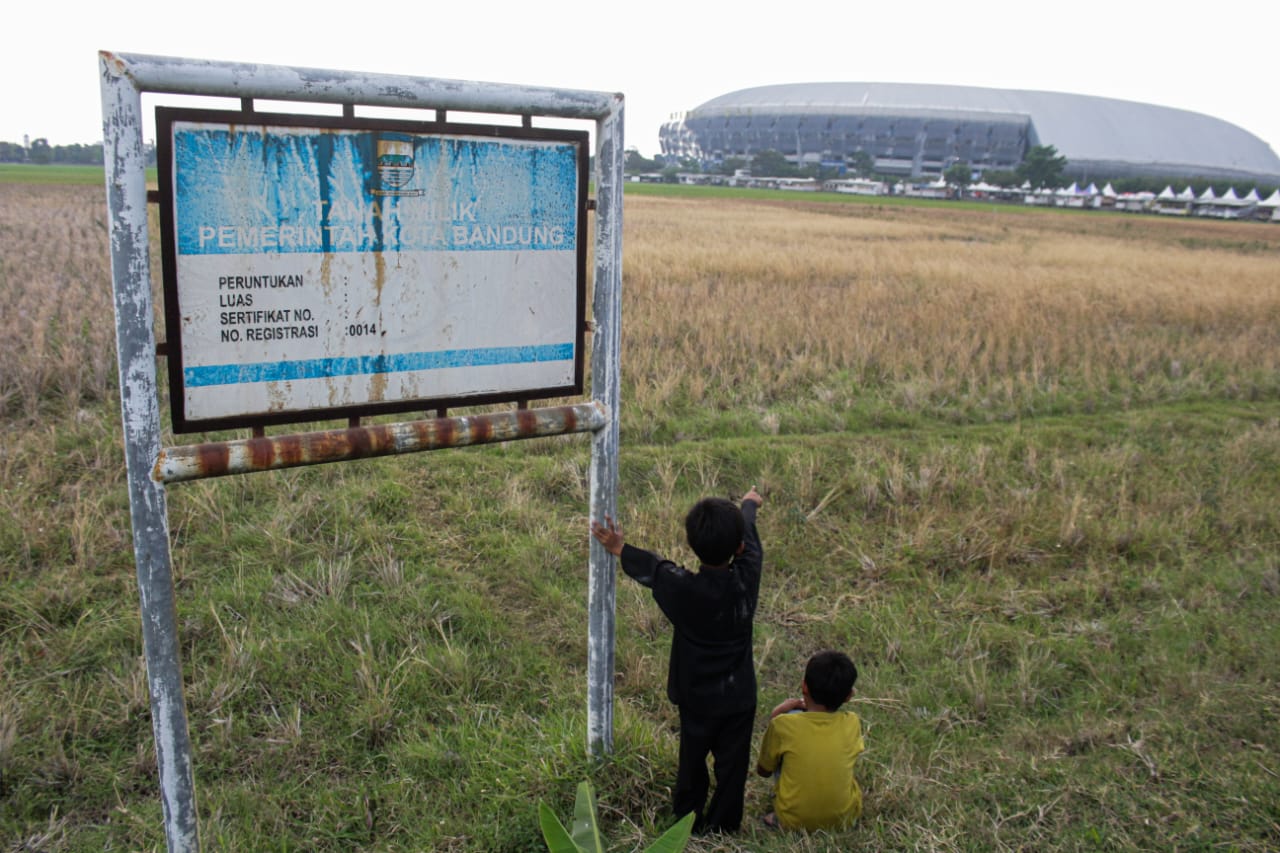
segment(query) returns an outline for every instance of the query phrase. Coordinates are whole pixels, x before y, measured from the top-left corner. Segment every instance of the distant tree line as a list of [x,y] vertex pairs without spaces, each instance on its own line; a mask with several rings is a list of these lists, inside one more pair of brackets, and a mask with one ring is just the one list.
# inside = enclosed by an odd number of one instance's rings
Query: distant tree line
[[[29,163],[42,165],[61,164],[90,165],[102,165],[104,161],[103,145],[99,143],[89,144],[51,145],[46,138],[41,137],[31,141],[28,146],[10,142],[0,142],[0,163]],[[154,165],[155,161],[154,145],[147,145],[147,165]]]
[[[1056,147],[1049,145],[1035,145],[1030,148],[1021,163],[1014,170],[987,170],[982,175],[982,180],[995,186],[1015,187],[1027,182],[1034,188],[1058,188],[1068,185],[1064,173],[1068,163],[1067,158],[1058,153]],[[949,167],[942,176],[950,183],[962,187],[971,183],[972,170],[968,163],[958,162]]]
[[102,165],[104,160],[102,143],[91,144],[51,145],[46,138],[38,138],[31,141],[29,147],[9,142],[0,142],[0,162],[27,162],[41,165],[58,164]]

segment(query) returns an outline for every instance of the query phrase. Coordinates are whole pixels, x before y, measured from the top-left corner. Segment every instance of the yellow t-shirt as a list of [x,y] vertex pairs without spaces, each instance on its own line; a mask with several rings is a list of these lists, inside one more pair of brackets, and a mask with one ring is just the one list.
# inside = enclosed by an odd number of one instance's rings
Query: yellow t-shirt
[[775,793],[774,810],[780,824],[786,828],[811,830],[846,826],[860,816],[862,804],[861,790],[854,775],[855,761],[865,749],[859,717],[851,711],[784,713],[771,720],[763,739],[758,766],[768,774],[780,769]]

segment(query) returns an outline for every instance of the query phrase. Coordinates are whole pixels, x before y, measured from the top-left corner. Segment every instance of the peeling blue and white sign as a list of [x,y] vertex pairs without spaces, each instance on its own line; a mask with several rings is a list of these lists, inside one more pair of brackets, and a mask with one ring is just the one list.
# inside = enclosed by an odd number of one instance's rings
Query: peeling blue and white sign
[[505,128],[470,134],[456,125],[447,132],[410,132],[387,125],[318,127],[236,113],[232,119],[175,110],[160,113],[166,251],[166,304],[169,339],[181,343],[172,368],[176,430],[251,423],[257,419],[304,420],[339,412],[387,411],[434,404],[521,399],[580,391],[586,260],[580,238],[585,201],[585,134]]

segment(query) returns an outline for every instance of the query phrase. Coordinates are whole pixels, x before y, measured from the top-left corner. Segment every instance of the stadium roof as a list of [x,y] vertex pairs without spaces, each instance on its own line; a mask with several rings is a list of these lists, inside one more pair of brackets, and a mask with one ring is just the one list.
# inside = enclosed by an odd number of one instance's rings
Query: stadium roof
[[708,101],[686,114],[686,126],[698,118],[745,114],[902,115],[976,122],[1002,123],[1018,117],[1031,120],[1030,144],[1052,145],[1069,161],[1071,172],[1105,172],[1280,180],[1280,158],[1262,139],[1227,121],[1190,111],[1119,99],[1051,92],[930,84],[830,82],[772,85],[731,92]]

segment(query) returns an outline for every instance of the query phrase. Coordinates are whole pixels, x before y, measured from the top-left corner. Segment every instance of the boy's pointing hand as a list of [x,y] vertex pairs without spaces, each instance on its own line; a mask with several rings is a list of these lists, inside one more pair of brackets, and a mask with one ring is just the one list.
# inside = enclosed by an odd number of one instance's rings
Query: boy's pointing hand
[[756,490],[754,484],[742,498],[743,501],[752,501],[758,506],[763,506],[763,498]]

